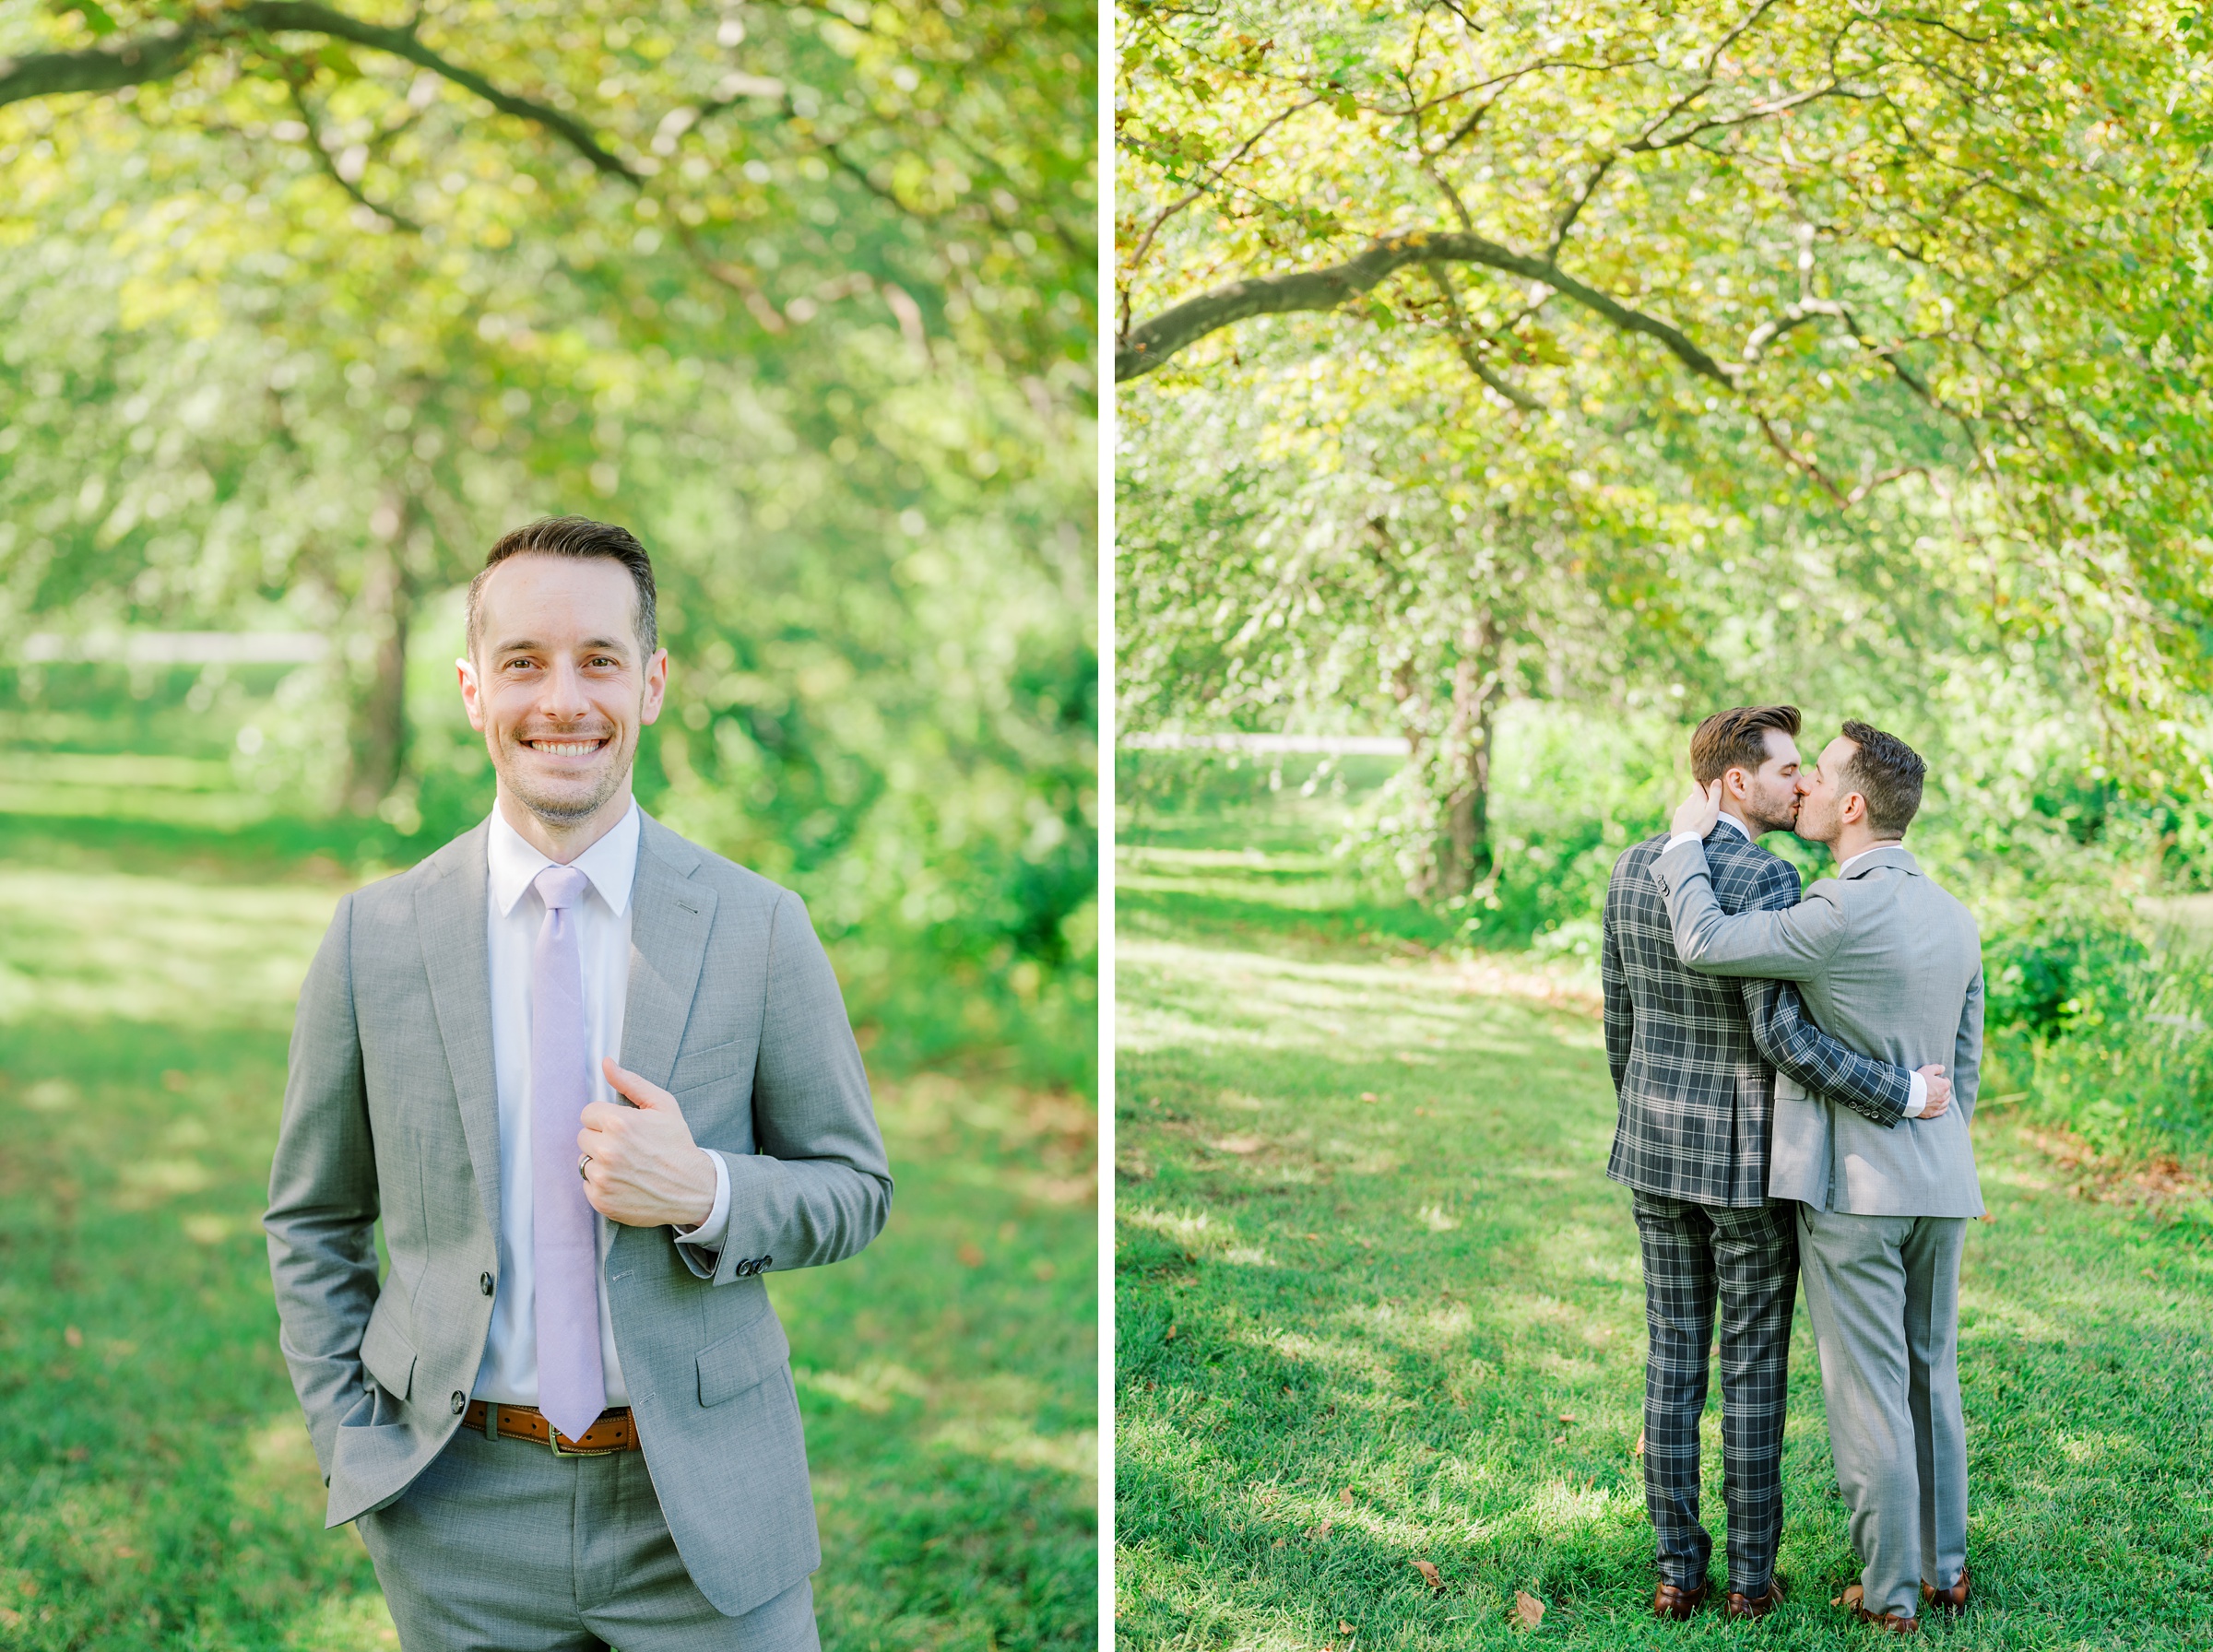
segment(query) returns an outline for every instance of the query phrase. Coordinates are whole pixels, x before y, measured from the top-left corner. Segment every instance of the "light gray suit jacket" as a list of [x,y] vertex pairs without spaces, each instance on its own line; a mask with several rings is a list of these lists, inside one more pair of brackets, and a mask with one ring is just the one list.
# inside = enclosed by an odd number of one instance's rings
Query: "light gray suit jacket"
[[1943,1062],[1953,1085],[1953,1104],[1935,1120],[1903,1119],[1887,1127],[1778,1078],[1768,1195],[1851,1214],[1972,1217],[1984,1210],[1969,1137],[1982,1053],[1983,995],[1979,931],[1968,909],[1928,877],[1903,845],[1884,844],[1857,860],[1846,878],[1817,880],[1793,909],[1724,915],[1714,897],[1701,844],[1687,842],[1663,853],[1651,869],[1665,892],[1679,956],[1688,967],[1713,974],[1796,980],[1816,1021],[1840,1041],[1907,1068]]
[[[735,1616],[775,1597],[813,1570],[821,1559],[787,1344],[763,1282],[739,1267],[764,1256],[775,1270],[834,1262],[862,1249],[887,1219],[893,1182],[835,977],[799,898],[645,818],[633,892],[633,948],[621,1063],[673,1093],[696,1139],[725,1158],[731,1184],[728,1239],[713,1263],[673,1244],[671,1229],[617,1228],[604,1264],[616,1344],[643,1447],[679,1551],[694,1581],[717,1610]],[[342,900],[300,999],[266,1225],[286,1358],[330,1490],[326,1518],[333,1527],[396,1499],[454,1435],[485,1350],[496,1281],[500,1174],[487,937],[487,827],[479,826],[412,868]],[[391,1268],[380,1284],[373,1228],[381,1216]]]

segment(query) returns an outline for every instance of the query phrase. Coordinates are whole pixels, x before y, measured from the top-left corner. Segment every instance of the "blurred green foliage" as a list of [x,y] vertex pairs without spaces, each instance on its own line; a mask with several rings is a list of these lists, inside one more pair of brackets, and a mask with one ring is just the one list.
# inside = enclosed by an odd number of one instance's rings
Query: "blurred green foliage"
[[[1018,1049],[1040,1078],[1090,1084],[1095,984],[1094,12],[1063,0],[692,6],[664,0],[508,5],[62,8],[0,3],[0,688],[23,733],[9,808],[158,814],[162,804],[356,864],[405,864],[480,816],[491,797],[485,761],[452,713],[455,596],[497,534],[537,514],[571,511],[625,523],[655,554],[674,671],[669,710],[640,761],[641,797],[677,829],[799,890],[834,947],[859,1013],[916,1056],[969,1044]],[[296,668],[78,665],[143,631],[314,632],[328,648]],[[217,764],[187,786],[85,767],[102,751]],[[112,75],[106,91],[40,89],[90,65]]]
[[[2175,792],[2150,796],[2096,775],[2093,752],[2056,740],[2041,751],[1995,712],[1980,721],[1910,730],[1932,765],[1923,808],[1907,840],[1919,860],[1969,904],[1982,925],[1992,1047],[2031,1110],[2122,1154],[2213,1150],[2213,805]],[[1128,750],[1119,755],[1120,838],[1130,856],[1118,881],[1118,911],[1134,914],[1172,895],[1182,921],[1359,938],[1450,952],[1521,951],[1595,968],[1604,891],[1615,859],[1627,846],[1661,831],[1687,781],[1688,726],[1657,711],[1613,718],[1587,709],[1522,700],[1508,707],[1497,723],[1492,813],[1495,856],[1485,881],[1463,897],[1418,903],[1406,897],[1389,828],[1404,767],[1390,757],[1325,758],[1194,751]],[[1865,699],[1807,708],[1802,749],[1816,755],[1845,714],[1867,714]],[[1763,840],[1812,879],[1830,869],[1825,851],[1781,832]],[[1205,873],[1229,834],[1267,863],[1265,874],[1229,851],[1225,882]],[[1257,904],[1252,891],[1265,876],[1278,894]]]

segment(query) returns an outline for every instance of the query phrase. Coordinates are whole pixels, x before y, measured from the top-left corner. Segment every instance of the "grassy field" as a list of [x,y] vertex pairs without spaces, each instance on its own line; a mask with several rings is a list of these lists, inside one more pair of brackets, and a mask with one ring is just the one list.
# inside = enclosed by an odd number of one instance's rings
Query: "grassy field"
[[[363,1550],[350,1529],[323,1530],[324,1489],[280,1359],[259,1214],[279,1104],[292,997],[334,903],[354,876],[306,830],[204,831],[58,819],[50,795],[40,812],[0,819],[0,1645],[11,1648],[356,1648],[397,1645]],[[1094,1112],[1086,1098],[1026,1090],[982,1056],[963,1070],[878,1074],[878,1103],[900,1188],[887,1232],[853,1263],[775,1280],[806,1417],[826,1559],[815,1584],[826,1646],[846,1649],[1081,1646],[1095,1637],[1095,1342]]]
[[[1708,1612],[1689,1625],[1659,1625],[1643,1613],[1654,1578],[1638,1459],[1645,1342],[1639,1264],[1627,1193],[1602,1174],[1615,1113],[1588,963],[1510,956],[1448,962],[1413,944],[1417,921],[1363,901],[1359,887],[1316,851],[1320,800],[1126,822],[1118,875],[1117,1639],[1124,1648],[1372,1649],[1498,1646],[1868,1647],[1876,1638],[1829,1603],[1857,1574],[1836,1493],[1810,1332],[1798,1316],[1786,1457],[1785,1608],[1755,1629]],[[1962,1281],[1962,1369],[1970,1437],[1974,1607],[1931,1636],[1964,1647],[2203,1647],[2213,1643],[2213,1259],[2202,1229],[2077,1198],[2000,1105],[1979,1110],[1975,1139],[1993,1221],[1971,1228]],[[1707,1519],[1722,1546],[1718,1379],[1706,1424]],[[1513,1619],[1518,1590],[1545,1606],[1533,1632]]]

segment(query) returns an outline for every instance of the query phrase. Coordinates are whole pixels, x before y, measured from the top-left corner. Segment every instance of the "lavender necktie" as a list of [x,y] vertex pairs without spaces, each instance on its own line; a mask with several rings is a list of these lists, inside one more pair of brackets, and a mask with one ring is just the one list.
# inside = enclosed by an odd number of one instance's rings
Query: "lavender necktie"
[[579,1174],[576,1138],[591,1091],[577,914],[588,879],[574,867],[549,866],[532,882],[547,910],[534,950],[531,1048],[535,1305],[539,1409],[568,1440],[579,1439],[606,1407],[598,1309],[598,1239],[596,1219]]

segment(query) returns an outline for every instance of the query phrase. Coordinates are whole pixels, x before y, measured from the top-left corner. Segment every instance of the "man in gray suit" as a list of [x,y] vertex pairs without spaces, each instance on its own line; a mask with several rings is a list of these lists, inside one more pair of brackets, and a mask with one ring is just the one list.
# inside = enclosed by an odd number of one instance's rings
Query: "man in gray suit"
[[[498,773],[491,817],[415,867],[344,899],[302,991],[266,1221],[284,1351],[329,1489],[328,1524],[357,1520],[408,1652],[451,1648],[803,1651],[817,1646],[809,1575],[821,1559],[787,1346],[760,1275],[851,1257],[882,1229],[893,1186],[837,982],[798,897],[672,833],[636,808],[629,782],[641,729],[659,715],[667,678],[647,554],[624,529],[572,518],[536,523],[502,539],[472,587],[460,692]],[[390,1268],[380,1280],[373,1229],[381,1217]]]
[[1771,1196],[1797,1200],[1802,1276],[1817,1336],[1833,1455],[1863,1571],[1854,1613],[1896,1634],[1918,1630],[1918,1599],[1956,1610],[1967,1602],[1965,1439],[1957,1363],[1958,1279],[1966,1221],[1983,1211],[1969,1134],[1979,1077],[1983,1001],[1979,931],[1969,911],[1924,873],[1900,842],[1920,804],[1925,764],[1902,740],[1861,723],[1849,721],[1802,785],[1798,834],[1830,847],[1838,874],[1815,883],[1794,908],[1724,914],[1714,898],[1700,841],[1719,805],[1701,786],[1675,813],[1675,836],[1655,863],[1682,962],[1705,974],[1796,980],[1817,1023],[1853,1048],[1905,1067],[1949,1058],[1952,1098],[1886,1125],[1779,1080],[1769,1183]]

